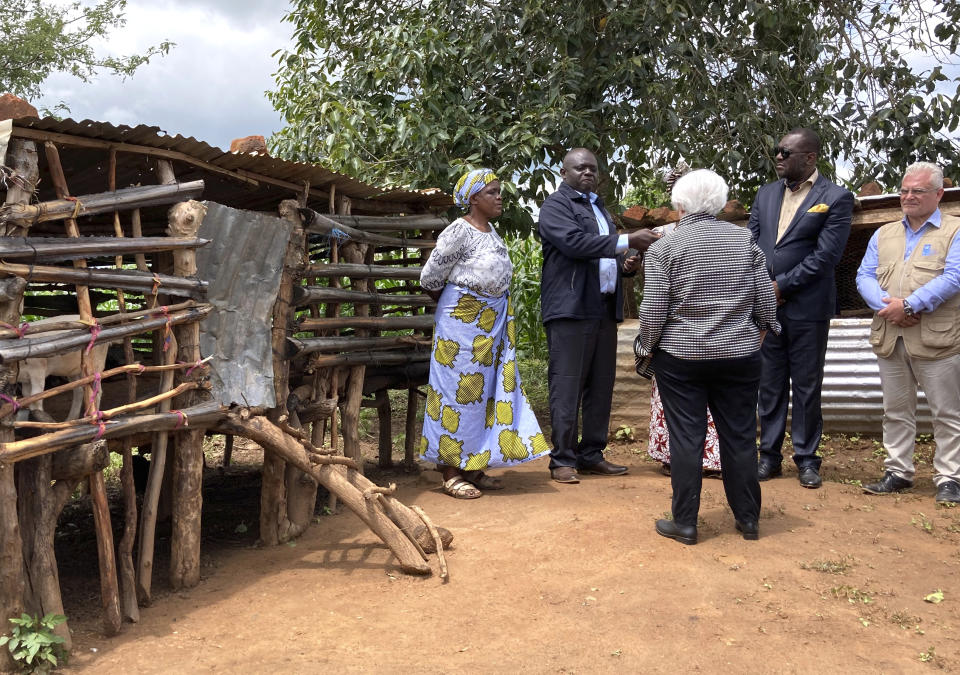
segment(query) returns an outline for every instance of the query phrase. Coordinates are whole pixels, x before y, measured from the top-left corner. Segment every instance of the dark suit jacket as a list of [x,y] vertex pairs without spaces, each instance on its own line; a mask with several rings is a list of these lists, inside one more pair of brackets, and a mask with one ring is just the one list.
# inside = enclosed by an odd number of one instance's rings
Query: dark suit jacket
[[835,268],[840,259],[850,233],[853,199],[851,192],[833,183],[820,175],[799,208],[780,242],[776,242],[780,210],[786,182],[782,179],[764,186],[759,191],[751,209],[748,226],[755,240],[766,256],[770,277],[777,281],[784,304],[781,309],[787,318],[798,320],[828,320],[836,314]]
[[617,269],[616,294],[616,320],[623,321],[623,302],[622,269],[624,255],[615,252],[619,235],[610,215],[604,208],[602,200],[598,199],[597,204],[606,217],[610,234],[601,236],[590,201],[565,183],[561,183],[558,189],[544,201],[539,214],[538,229],[542,241],[543,257],[541,288],[541,311],[544,324],[553,319],[598,319],[604,316],[606,306],[600,291],[598,259],[605,257],[615,257]]

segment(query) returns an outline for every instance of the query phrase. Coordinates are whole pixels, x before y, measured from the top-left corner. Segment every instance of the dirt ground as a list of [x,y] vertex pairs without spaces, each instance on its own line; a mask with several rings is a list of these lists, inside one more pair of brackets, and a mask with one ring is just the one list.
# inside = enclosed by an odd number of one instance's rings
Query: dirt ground
[[[196,589],[172,594],[165,585],[166,560],[158,558],[154,606],[142,610],[141,621],[111,640],[101,636],[95,550],[87,535],[82,502],[61,528],[64,550],[59,552],[64,593],[76,644],[68,671],[105,673],[318,672],[476,673],[711,672],[736,668],[749,673],[960,671],[960,509],[937,508],[930,478],[928,438],[920,447],[922,476],[914,493],[889,497],[864,496],[856,484],[882,475],[881,452],[873,439],[842,436],[825,441],[824,486],[819,490],[803,490],[789,468],[784,477],[764,484],[760,541],[746,542],[737,535],[719,480],[704,481],[699,545],[685,546],[654,534],[653,522],[669,511],[670,483],[646,455],[644,439],[613,443],[607,457],[631,467],[623,478],[587,477],[577,486],[552,483],[544,459],[501,474],[507,488],[473,501],[458,501],[442,494],[437,472],[372,472],[380,483],[397,482],[402,501],[422,506],[434,521],[455,533],[454,546],[447,552],[450,580],[403,576],[388,550],[349,512],[321,515],[301,540],[265,550],[256,546],[258,475],[249,468],[260,460],[256,448],[234,451],[240,465],[218,472],[214,453],[205,489],[203,580]],[[163,530],[157,548],[169,546]]]

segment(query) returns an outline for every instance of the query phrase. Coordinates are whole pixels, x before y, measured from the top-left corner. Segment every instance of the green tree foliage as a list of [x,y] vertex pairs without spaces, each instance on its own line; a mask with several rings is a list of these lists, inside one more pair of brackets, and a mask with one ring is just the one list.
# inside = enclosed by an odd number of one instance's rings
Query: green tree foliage
[[449,0],[294,0],[286,18],[293,26],[294,48],[279,53],[280,67],[271,101],[286,117],[287,126],[272,139],[273,152],[288,158],[318,161],[370,181],[448,188],[465,167],[488,165],[510,179],[523,197],[539,201],[552,189],[556,168],[566,148],[579,145],[594,148],[613,178],[606,195],[618,197],[618,187],[635,181],[635,174],[685,157],[690,164],[720,170],[744,197],[774,174],[770,149],[788,128],[807,124],[820,128],[831,160],[850,161],[857,180],[869,176],[893,185],[904,165],[918,157],[950,163],[958,156],[958,142],[950,136],[960,120],[960,98],[939,64],[955,54],[960,32],[960,4],[952,0],[830,0],[826,2],[735,0],[665,0],[646,2],[615,0],[485,0],[466,4]]
[[29,99],[41,95],[41,83],[52,73],[65,72],[87,81],[100,69],[127,77],[154,56],[167,53],[174,43],[166,41],[146,49],[142,54],[122,57],[99,56],[91,43],[124,24],[123,12],[126,5],[126,0],[104,0],[91,6],[83,6],[80,2],[58,3],[41,0],[6,0],[0,6],[0,92],[10,92]]

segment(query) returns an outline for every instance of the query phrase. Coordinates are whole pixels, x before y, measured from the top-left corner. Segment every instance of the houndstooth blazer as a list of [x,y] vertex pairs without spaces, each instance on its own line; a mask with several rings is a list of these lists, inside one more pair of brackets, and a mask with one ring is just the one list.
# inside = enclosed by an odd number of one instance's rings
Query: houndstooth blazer
[[752,240],[750,230],[717,219],[706,213],[686,215],[680,222],[676,231],[653,244],[645,254],[645,273],[644,296],[639,312],[641,341],[647,350],[661,349],[678,358],[697,360],[744,357],[758,350],[764,330],[781,331],[776,316],[777,304],[763,252]]

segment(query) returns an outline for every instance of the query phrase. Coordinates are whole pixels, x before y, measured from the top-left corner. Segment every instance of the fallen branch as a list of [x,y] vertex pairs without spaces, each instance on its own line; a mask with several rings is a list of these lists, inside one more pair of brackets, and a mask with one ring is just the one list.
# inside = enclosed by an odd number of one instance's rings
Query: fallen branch
[[438,561],[440,568],[440,578],[446,580],[449,578],[448,571],[443,551],[443,544],[439,533],[436,528],[420,506],[413,505],[411,508],[423,521],[433,540],[437,548]]

